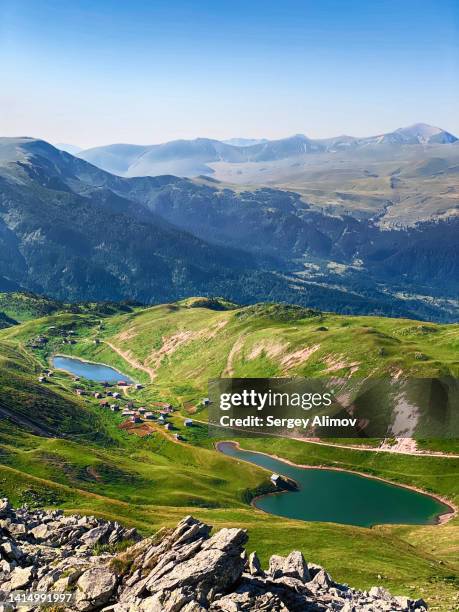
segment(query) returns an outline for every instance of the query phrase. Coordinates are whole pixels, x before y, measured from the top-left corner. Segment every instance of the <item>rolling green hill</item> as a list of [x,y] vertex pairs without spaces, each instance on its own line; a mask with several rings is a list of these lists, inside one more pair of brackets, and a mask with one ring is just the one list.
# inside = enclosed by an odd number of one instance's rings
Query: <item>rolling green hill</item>
[[[222,300],[195,298],[151,308],[130,307],[127,312],[104,313],[102,308],[65,309],[0,330],[0,489],[15,502],[63,506],[66,510],[99,514],[135,525],[146,533],[175,523],[180,516],[190,513],[217,526],[241,525],[249,529],[250,545],[265,561],[268,554],[289,552],[293,543],[311,560],[326,565],[337,580],[346,579],[363,588],[378,583],[378,574],[392,591],[419,595],[445,611],[451,608],[458,581],[457,550],[459,527],[458,518],[439,526],[386,526],[369,529],[323,523],[307,523],[267,515],[247,505],[254,493],[271,490],[265,470],[216,453],[207,433],[205,409],[198,407],[210,377],[223,376],[329,375],[347,377],[404,372],[421,376],[458,375],[459,326],[370,317],[346,317],[290,306],[267,304],[242,308]],[[245,447],[267,450],[298,463],[344,467],[424,489],[459,503],[459,460],[453,457],[399,455],[293,441],[244,439]],[[171,419],[186,441],[178,443],[167,432],[156,429],[148,438],[130,435],[118,427],[123,417],[101,409],[92,395],[77,396],[71,376],[57,370],[45,385],[38,382],[38,376],[54,353],[74,355],[115,366],[145,386],[140,391],[129,390],[122,403],[132,400],[137,405],[147,405],[154,400],[170,400],[181,409]],[[195,412],[195,427],[185,433],[183,416]],[[75,344],[62,344],[61,330],[72,330]],[[89,392],[102,387],[83,380],[77,383]],[[30,346],[39,335],[48,341],[34,349]]]

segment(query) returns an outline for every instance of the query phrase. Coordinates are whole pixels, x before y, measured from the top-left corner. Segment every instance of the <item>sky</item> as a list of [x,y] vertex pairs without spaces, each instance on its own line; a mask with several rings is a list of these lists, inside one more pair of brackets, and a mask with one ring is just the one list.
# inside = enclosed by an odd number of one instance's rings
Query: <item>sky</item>
[[0,136],[34,136],[53,142],[70,143],[84,148],[117,142],[152,144],[180,138],[280,138],[301,132],[316,138],[347,134],[355,136],[375,135],[420,121],[439,126],[459,136],[459,3],[455,0],[131,0],[127,3],[120,0],[0,0]]

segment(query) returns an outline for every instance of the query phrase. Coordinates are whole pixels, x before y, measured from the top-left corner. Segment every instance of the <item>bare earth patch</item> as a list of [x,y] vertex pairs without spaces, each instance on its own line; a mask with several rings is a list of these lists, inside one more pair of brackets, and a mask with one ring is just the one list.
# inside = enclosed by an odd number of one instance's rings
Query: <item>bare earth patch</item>
[[219,321],[210,327],[195,331],[189,330],[182,330],[170,336],[163,336],[161,348],[152,352],[148,357],[145,363],[148,365],[156,377],[156,373],[164,358],[173,354],[182,346],[188,343],[199,340],[209,340],[214,338],[227,323],[227,319]]
[[288,343],[282,343],[278,341],[270,340],[266,339],[254,344],[248,356],[248,359],[251,360],[255,359],[259,357],[264,353],[268,358],[274,358],[285,352],[288,346]]
[[319,349],[321,345],[317,344],[309,347],[304,347],[294,352],[290,353],[286,355],[282,358],[281,363],[285,369],[289,369],[300,365],[309,359],[309,357]]
[[223,372],[223,376],[232,376],[234,373],[234,361],[236,356],[241,350],[244,344],[246,336],[242,334],[236,341],[233,345],[228,355],[226,367]]
[[129,328],[117,334],[117,339],[121,341],[126,341],[130,340],[134,338],[138,335],[138,332],[133,328]]
[[328,366],[324,372],[335,372],[344,369],[350,369],[350,373],[351,375],[358,371],[360,364],[359,362],[347,362],[343,355],[337,356],[330,355],[330,356],[324,359],[324,363]]

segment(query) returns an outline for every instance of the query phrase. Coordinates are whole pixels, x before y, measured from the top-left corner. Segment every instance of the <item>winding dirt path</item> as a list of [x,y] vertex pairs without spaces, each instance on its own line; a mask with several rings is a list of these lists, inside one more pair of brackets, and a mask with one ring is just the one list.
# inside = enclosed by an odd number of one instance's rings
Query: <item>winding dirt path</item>
[[[383,448],[379,447],[359,446],[333,443],[316,440],[292,437],[291,439],[304,443],[343,449],[356,451],[367,452],[386,453],[402,455],[407,455],[421,457],[446,458],[451,459],[459,459],[459,454],[437,452],[433,451],[417,451],[395,450],[388,447]],[[209,422],[193,418],[193,421],[207,426]],[[225,429],[239,431],[239,429],[230,427],[225,427]],[[285,436],[277,436],[282,438]]]
[[325,446],[341,448],[345,449],[369,452],[380,452],[394,454],[416,456],[438,457],[455,459],[459,458],[458,454],[447,453],[431,451],[407,450],[397,450],[397,448],[383,447],[366,447],[362,446],[341,444],[325,442],[319,440],[315,440],[298,438],[292,438],[298,441]]
[[132,357],[132,356],[128,351],[124,351],[118,347],[108,341],[104,341],[106,345],[107,345],[130,365],[135,369],[138,369],[145,372],[149,375],[151,381],[153,381],[155,377],[155,372],[153,368],[150,368],[144,365]]

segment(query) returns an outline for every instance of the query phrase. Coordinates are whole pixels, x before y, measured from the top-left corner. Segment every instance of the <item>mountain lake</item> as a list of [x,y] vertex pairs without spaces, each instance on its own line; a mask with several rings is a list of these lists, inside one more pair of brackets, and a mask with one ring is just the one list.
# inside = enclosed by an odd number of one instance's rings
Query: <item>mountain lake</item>
[[115,383],[122,380],[129,384],[133,383],[132,379],[114,368],[100,363],[93,363],[85,361],[72,357],[56,355],[52,359],[53,366],[57,369],[63,370],[76,376],[81,377],[97,382],[102,382]]
[[402,486],[394,485],[382,480],[364,476],[347,471],[299,467],[266,454],[241,449],[234,442],[221,442],[216,445],[219,451],[234,458],[255,464],[272,472],[294,480],[298,486],[298,490],[286,491],[263,495],[255,498],[252,503],[256,507],[268,513],[293,519],[339,523],[367,527],[383,524],[436,524],[440,516],[453,512],[449,506],[433,497]]

